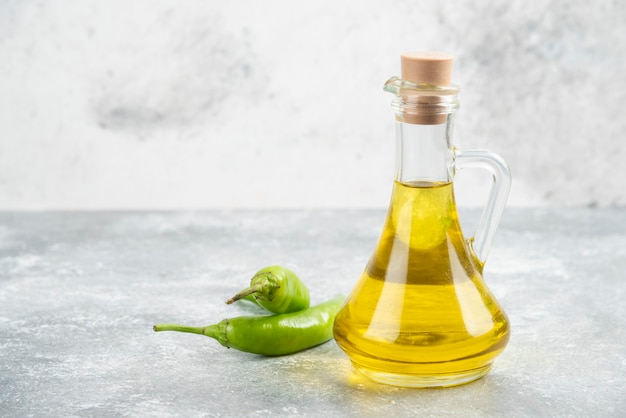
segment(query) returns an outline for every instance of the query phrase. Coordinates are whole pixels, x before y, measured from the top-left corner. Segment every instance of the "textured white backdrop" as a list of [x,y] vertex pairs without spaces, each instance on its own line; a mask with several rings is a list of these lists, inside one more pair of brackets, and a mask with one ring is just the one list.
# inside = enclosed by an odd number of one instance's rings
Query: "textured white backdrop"
[[[456,55],[454,81],[462,87],[455,141],[460,148],[487,148],[504,156],[515,175],[509,206],[626,206],[626,134],[626,122],[621,107],[626,101],[626,2],[569,0],[557,1],[342,1],[159,1],[3,0],[0,4],[0,209],[375,207],[387,206],[393,175],[394,138],[390,96],[380,88],[387,78],[399,73],[399,53],[409,50],[438,50]],[[458,197],[462,205],[481,206],[489,179],[485,174],[462,172],[458,177]]]

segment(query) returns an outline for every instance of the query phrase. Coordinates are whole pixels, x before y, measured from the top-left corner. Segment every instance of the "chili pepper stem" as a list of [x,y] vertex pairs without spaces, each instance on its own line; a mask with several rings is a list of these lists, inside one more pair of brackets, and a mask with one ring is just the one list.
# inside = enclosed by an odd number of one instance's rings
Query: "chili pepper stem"
[[253,285],[239,292],[232,297],[226,300],[226,304],[231,304],[250,295],[257,293],[267,292],[267,288],[268,289],[272,287],[279,288],[280,286],[274,283],[268,278],[264,278],[262,281],[258,281]]
[[218,333],[218,329],[215,325],[211,325],[203,327],[197,327],[189,326],[174,324],[158,324],[153,326],[153,330],[156,332],[165,331],[172,331],[190,333],[209,336],[207,337],[217,338]]
[[262,290],[263,288],[263,284],[259,283],[257,284],[249,287],[239,292],[232,297],[227,300],[226,299],[226,304],[231,304],[239,300]]

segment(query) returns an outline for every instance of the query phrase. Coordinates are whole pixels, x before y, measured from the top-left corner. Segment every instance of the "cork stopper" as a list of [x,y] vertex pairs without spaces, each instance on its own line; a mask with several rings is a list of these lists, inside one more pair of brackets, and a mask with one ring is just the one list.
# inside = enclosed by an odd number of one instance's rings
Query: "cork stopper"
[[[449,86],[451,82],[451,78],[453,63],[453,56],[449,54],[434,52],[413,52],[401,54],[401,79],[414,83],[419,83],[430,84],[438,86]],[[416,124],[438,124],[445,123],[447,115],[426,115],[404,114],[404,122]],[[437,100],[436,96],[431,97],[427,96],[418,98],[418,102],[431,103]]]
[[401,55],[401,79],[415,83],[425,83],[440,86],[450,86],[453,63],[453,56],[449,54],[433,52],[412,52]]

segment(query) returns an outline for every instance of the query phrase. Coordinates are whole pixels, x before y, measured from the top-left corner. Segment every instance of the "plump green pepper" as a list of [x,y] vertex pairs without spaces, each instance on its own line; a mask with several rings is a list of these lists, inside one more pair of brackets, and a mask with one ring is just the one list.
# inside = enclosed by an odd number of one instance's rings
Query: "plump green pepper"
[[241,299],[245,299],[252,300],[267,310],[274,313],[280,313],[295,312],[309,307],[310,303],[309,291],[307,287],[298,277],[294,272],[286,268],[279,266],[269,266],[258,271],[251,280],[249,287],[239,292],[234,296],[225,302],[229,304]]
[[333,338],[333,321],[345,299],[344,295],[336,297],[313,307],[296,312],[262,316],[245,316],[222,320],[221,322],[203,327],[194,327],[171,324],[159,324],[154,326],[154,331],[174,331],[192,333],[203,335],[216,339],[223,346],[246,352],[268,356],[277,356],[289,354],[304,350],[323,343]]

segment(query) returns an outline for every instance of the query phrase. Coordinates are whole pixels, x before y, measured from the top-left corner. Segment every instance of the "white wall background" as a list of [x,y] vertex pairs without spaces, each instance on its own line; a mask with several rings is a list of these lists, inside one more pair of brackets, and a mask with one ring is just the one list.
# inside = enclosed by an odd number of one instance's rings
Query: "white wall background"
[[[1,0],[0,5],[0,209],[38,209],[332,207],[386,207],[393,177],[394,140],[391,96],[381,90],[384,80],[399,73],[399,53],[410,50],[438,50],[456,55],[454,82],[461,85],[461,109],[457,116],[456,143],[461,148],[486,148],[499,153],[509,162],[515,178],[509,206],[626,206],[626,120],[623,108],[626,98],[626,2],[604,0],[502,1],[340,1],[206,0],[166,1]],[[482,205],[488,176],[462,172],[458,177],[461,205]]]

